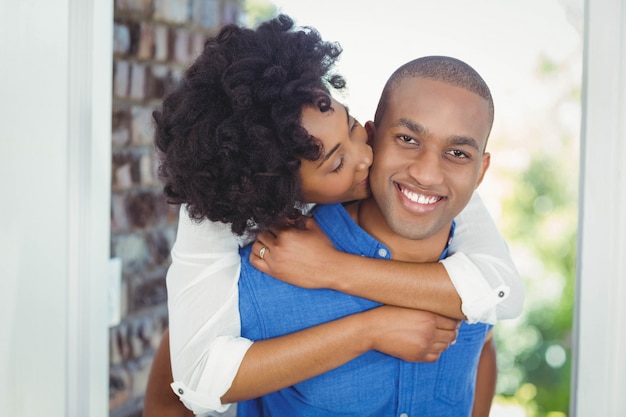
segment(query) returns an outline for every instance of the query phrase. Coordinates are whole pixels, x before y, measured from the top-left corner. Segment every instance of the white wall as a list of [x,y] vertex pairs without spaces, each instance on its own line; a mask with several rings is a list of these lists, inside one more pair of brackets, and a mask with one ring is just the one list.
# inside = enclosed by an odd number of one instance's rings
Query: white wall
[[110,149],[112,2],[93,0],[49,0],[36,2],[0,0],[0,141],[0,283],[0,416],[103,416],[108,414],[108,372],[105,283],[109,244]]
[[575,361],[571,396],[573,415],[584,417],[588,416],[621,417],[626,415],[626,332],[623,327],[626,322],[626,83],[626,0],[587,0],[584,66],[582,146],[581,150],[580,215],[577,266],[577,309],[575,319]]

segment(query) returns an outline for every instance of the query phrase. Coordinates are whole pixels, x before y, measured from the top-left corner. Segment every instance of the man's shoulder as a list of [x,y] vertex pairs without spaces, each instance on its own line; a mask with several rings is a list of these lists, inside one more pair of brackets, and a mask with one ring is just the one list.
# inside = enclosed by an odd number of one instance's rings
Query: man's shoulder
[[357,223],[352,215],[354,210],[358,210],[358,202],[356,202],[346,208],[343,204],[339,204],[322,205],[315,210],[314,217],[318,225],[334,244],[337,249],[349,253],[370,257],[380,257],[381,249],[384,249],[384,253],[389,253],[389,249],[362,228]]
[[241,271],[240,275],[243,275],[243,273],[261,274],[261,272],[252,266],[250,260],[250,256],[252,249],[252,243],[251,243],[244,246],[239,249],[239,253],[241,260]]
[[314,212],[313,216],[317,223],[325,234],[332,240],[340,239],[347,234],[358,234],[364,231],[353,219],[343,204],[339,203],[329,204],[319,205]]

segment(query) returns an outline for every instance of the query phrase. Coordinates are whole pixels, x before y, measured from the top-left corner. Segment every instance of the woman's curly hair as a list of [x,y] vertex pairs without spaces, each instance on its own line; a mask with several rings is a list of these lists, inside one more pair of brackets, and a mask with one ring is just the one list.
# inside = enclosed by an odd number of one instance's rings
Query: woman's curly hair
[[301,107],[308,105],[317,106],[322,112],[330,109],[329,88],[341,89],[345,87],[344,79],[330,71],[341,52],[339,44],[323,41],[315,29],[308,27],[295,27],[292,19],[284,14],[252,30],[232,25],[226,26],[214,37],[208,39],[201,54],[185,73],[178,87],[164,99],[161,109],[153,113],[156,126],[155,142],[160,160],[159,172],[169,204],[186,203],[191,217],[197,220],[207,219],[231,224],[232,231],[239,235],[273,226],[292,224],[300,215],[298,207],[303,201],[299,171],[302,159],[317,160],[322,152],[320,143],[301,126]]

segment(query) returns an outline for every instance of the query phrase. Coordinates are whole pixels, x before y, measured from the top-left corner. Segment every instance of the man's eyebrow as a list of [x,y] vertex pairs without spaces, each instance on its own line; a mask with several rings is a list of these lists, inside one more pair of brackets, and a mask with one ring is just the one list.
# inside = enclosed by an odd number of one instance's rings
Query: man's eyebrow
[[[395,127],[404,127],[412,131],[413,133],[423,135],[429,135],[429,130],[417,123],[409,119],[401,118],[392,125]],[[478,150],[480,149],[477,142],[474,138],[468,136],[458,135],[453,135],[448,138],[448,142],[452,145],[461,146],[470,146]]]
[[338,150],[341,144],[339,143],[337,143],[329,152],[322,157],[317,167],[319,168],[325,162]]
[[450,136],[449,139],[450,144],[458,146],[464,146],[464,145],[472,147],[478,150],[480,149],[477,142],[474,138],[466,136]]
[[400,118],[395,122],[393,123],[392,127],[403,127],[408,129],[417,134],[429,134],[428,130],[421,125],[409,119],[404,118]]

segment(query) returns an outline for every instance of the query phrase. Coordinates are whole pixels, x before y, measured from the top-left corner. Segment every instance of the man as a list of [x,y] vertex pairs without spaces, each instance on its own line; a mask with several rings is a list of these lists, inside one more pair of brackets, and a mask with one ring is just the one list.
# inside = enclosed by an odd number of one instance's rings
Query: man
[[[321,207],[314,216],[318,223],[340,249],[373,257],[385,257],[412,262],[433,261],[443,257],[453,229],[453,220],[467,203],[489,165],[489,155],[484,151],[493,120],[493,105],[488,88],[478,74],[462,62],[446,57],[428,57],[411,62],[396,71],[385,87],[374,122],[367,125],[374,149],[374,164],[369,178],[374,197],[344,209],[340,206]],[[441,355],[441,359],[433,363],[413,363],[395,359],[392,347],[375,344],[354,347],[347,360],[339,359],[337,364],[323,363],[308,376],[332,370],[297,384],[280,374],[283,370],[246,356],[232,387],[223,398],[223,403],[256,396],[246,383],[255,378],[257,384],[270,383],[256,393],[260,395],[287,386],[289,387],[239,405],[241,415],[402,415],[471,415],[477,366],[482,350],[491,363],[490,377],[482,388],[487,401],[477,405],[488,413],[494,382],[494,351],[489,337],[490,325],[470,325],[463,323],[456,344]],[[282,337],[319,324],[332,325],[334,320],[350,315],[363,315],[379,307],[377,303],[327,290],[308,290],[291,286],[267,277],[258,280],[259,272],[248,263],[249,248],[241,254],[243,263],[240,288],[242,335],[258,341],[254,345],[262,346],[263,339]],[[345,355],[346,346],[338,342],[337,356]],[[294,354],[292,359],[294,368],[299,366],[299,356]],[[272,381],[283,381],[273,388]]]
[[[412,262],[431,262],[443,257],[454,228],[453,220],[465,206],[482,180],[491,159],[485,149],[493,121],[493,103],[488,87],[474,70],[460,61],[445,57],[426,57],[408,63],[394,73],[385,88],[378,107],[374,123],[367,123],[375,158],[370,173],[372,197],[344,208],[340,205],[321,206],[315,213],[315,220],[339,249],[371,257],[385,257]],[[483,324],[469,325],[463,322],[455,344],[443,353],[438,361],[430,363],[411,363],[372,350],[335,369],[292,386],[239,405],[242,415],[296,415],[300,416],[363,415],[381,416],[388,415],[469,416],[472,409],[478,361],[491,326]],[[378,303],[329,290],[309,290],[296,287],[262,275],[247,262],[248,252],[242,252],[242,270],[239,287],[242,335],[256,341],[276,337],[377,307]]]

